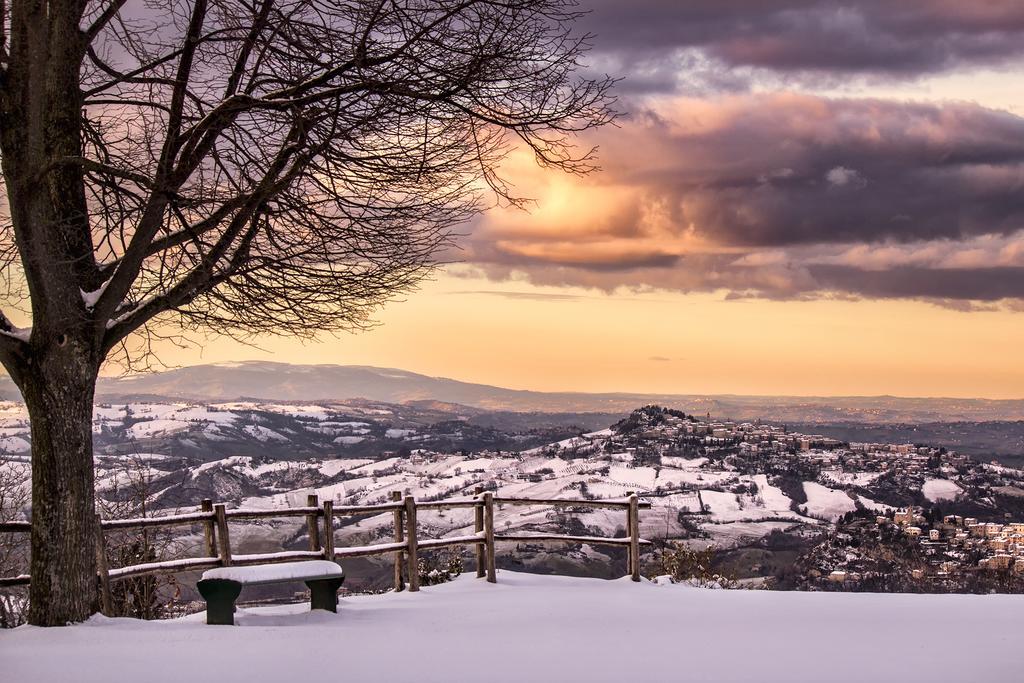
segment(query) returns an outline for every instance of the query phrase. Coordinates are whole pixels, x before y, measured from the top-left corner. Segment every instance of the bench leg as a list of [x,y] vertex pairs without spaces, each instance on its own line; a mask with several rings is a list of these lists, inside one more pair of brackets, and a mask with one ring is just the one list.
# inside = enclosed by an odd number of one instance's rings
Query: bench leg
[[338,578],[324,579],[307,581],[305,582],[310,591],[311,597],[311,609],[322,609],[337,613],[337,592],[343,582],[343,578]]
[[220,625],[234,625],[234,619],[235,601],[240,593],[242,586],[239,582],[222,579],[208,579],[197,582],[197,588],[207,604],[207,624]]

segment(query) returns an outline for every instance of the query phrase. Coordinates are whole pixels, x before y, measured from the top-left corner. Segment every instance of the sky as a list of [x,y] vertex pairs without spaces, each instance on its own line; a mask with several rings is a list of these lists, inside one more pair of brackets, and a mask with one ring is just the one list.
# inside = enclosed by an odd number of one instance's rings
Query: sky
[[581,145],[598,145],[601,171],[582,178],[539,169],[530,159],[513,153],[501,169],[520,193],[536,200],[528,211],[496,208],[474,221],[450,264],[420,289],[380,311],[375,330],[307,342],[262,337],[248,347],[226,339],[202,340],[201,347],[161,349],[164,362],[178,364],[246,359],[378,365],[519,389],[757,394],[1024,397],[1024,81],[1024,4],[1016,0],[687,0],[584,0],[580,28],[595,35],[587,69],[623,78],[617,86],[619,125],[588,133]]

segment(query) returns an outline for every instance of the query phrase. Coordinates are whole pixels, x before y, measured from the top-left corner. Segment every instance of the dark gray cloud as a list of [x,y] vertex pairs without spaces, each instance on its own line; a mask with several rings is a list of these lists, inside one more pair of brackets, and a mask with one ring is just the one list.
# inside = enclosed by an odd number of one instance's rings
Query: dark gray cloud
[[[679,267],[668,269],[640,269],[632,272],[629,278],[611,278],[607,274],[569,266],[529,264],[519,267],[535,284],[549,286],[568,285],[598,288],[610,292],[620,288],[671,290],[686,292],[726,291],[726,299],[809,300],[823,298],[858,299],[918,299],[946,307],[968,310],[991,310],[994,304],[1024,313],[1024,267],[987,266],[956,268],[899,265],[886,269],[872,269],[844,265],[790,262],[774,266],[748,266],[727,255],[703,255],[683,261]],[[491,272],[487,264],[480,267],[485,274]]]
[[676,161],[671,167],[634,172],[634,176],[676,209],[678,223],[733,245],[773,246],[805,243],[958,238],[991,233],[1008,233],[1024,227],[1024,118],[963,104],[936,105],[782,97],[761,99],[758,106],[731,113],[725,125],[695,131],[679,130],[673,122],[657,133],[658,123],[649,127]]
[[993,233],[1009,233],[1024,227],[1024,118],[967,104],[928,105],[877,101],[832,100],[786,96],[759,98],[759,103],[725,114],[725,124],[694,132],[665,130],[659,137],[678,160],[678,168],[645,175],[653,191],[669,195],[678,207],[680,221],[713,238],[734,245],[774,246],[805,243],[954,238]]
[[597,61],[620,66],[626,75],[652,90],[670,89],[682,52],[699,53],[726,67],[767,69],[783,73],[840,74],[870,74],[905,78],[967,65],[1001,65],[1024,56],[1024,3],[1014,0],[584,0],[584,5],[593,11],[581,22],[586,29],[596,34]]
[[957,300],[994,301],[1005,299],[1024,299],[1024,267],[996,267],[980,268],[936,269],[908,266],[900,266],[881,271],[867,270],[849,266],[827,265],[811,265],[809,271],[822,289],[849,293],[869,298],[915,298],[932,299],[940,302]]

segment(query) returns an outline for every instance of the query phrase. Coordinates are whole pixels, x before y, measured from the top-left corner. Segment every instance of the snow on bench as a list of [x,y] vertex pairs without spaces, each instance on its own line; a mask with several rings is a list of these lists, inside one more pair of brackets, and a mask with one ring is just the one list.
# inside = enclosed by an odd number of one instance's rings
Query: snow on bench
[[298,581],[304,581],[310,590],[311,609],[321,609],[337,612],[337,592],[344,579],[343,571],[337,563],[325,560],[312,560],[274,564],[221,567],[205,571],[202,578],[197,584],[197,588],[207,603],[207,624],[234,625],[235,602],[244,586],[260,585]]
[[253,585],[294,581],[302,581],[343,577],[343,570],[337,563],[325,560],[312,560],[295,562],[250,566],[235,566],[215,568],[205,571],[202,576],[203,580],[217,579],[234,581],[244,585]]

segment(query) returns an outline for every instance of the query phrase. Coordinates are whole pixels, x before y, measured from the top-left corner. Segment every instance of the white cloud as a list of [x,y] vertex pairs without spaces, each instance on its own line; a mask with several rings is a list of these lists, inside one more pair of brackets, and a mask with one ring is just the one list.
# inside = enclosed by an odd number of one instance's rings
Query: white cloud
[[861,188],[867,185],[867,180],[856,170],[841,166],[837,166],[828,171],[825,176],[826,180],[832,185],[838,187],[850,187]]

